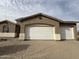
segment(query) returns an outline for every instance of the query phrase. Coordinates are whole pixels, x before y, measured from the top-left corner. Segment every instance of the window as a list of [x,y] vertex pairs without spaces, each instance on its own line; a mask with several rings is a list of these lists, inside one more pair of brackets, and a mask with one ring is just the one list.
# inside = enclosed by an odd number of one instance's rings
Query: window
[[9,32],[9,26],[8,25],[4,25],[3,28],[3,32]]

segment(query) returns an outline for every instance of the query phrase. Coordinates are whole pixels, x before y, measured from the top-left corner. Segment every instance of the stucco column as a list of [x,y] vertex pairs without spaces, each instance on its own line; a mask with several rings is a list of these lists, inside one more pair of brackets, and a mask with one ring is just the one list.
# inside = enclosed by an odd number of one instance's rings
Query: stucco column
[[20,31],[19,40],[24,40],[25,38],[24,26],[25,25],[21,25],[20,27]]
[[76,40],[78,39],[77,34],[77,23],[74,27],[74,36]]
[[56,30],[56,40],[61,40],[60,29],[59,25],[57,26],[55,32]]

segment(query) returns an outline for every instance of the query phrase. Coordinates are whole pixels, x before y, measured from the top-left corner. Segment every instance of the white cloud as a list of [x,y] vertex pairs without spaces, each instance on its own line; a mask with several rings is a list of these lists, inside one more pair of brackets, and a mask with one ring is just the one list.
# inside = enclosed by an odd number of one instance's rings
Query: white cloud
[[79,6],[78,8],[79,4],[79,0],[0,0],[0,19],[2,19],[2,20],[7,18],[8,19],[12,19],[13,20],[17,18],[27,16],[35,13],[42,12],[55,17],[66,20],[74,20],[79,21]]

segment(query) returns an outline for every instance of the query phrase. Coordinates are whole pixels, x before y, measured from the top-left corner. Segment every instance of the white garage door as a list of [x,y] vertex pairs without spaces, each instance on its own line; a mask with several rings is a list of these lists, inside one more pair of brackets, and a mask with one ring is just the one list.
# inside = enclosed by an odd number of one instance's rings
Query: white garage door
[[55,28],[53,27],[29,27],[27,28],[26,29],[26,36],[25,34],[26,39],[31,39],[40,40],[38,39],[43,40],[51,40],[55,39]]
[[61,38],[64,39],[74,39],[74,28],[72,27],[61,27]]

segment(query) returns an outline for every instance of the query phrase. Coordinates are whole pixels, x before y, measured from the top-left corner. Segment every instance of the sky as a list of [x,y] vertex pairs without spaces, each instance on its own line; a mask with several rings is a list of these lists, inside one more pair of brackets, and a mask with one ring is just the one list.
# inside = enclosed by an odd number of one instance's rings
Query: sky
[[[79,21],[79,0],[0,0],[0,20],[3,20],[8,19],[12,21],[13,21],[18,18],[23,17],[29,16],[33,14],[39,13],[43,13],[57,18],[62,20],[69,21]],[[79,23],[77,27],[78,27],[79,30]]]

